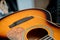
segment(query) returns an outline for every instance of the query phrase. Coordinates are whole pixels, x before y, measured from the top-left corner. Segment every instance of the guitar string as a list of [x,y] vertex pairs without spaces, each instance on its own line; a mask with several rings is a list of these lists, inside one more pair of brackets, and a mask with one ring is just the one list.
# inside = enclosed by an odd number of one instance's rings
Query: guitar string
[[38,40],[47,40],[54,39],[48,35],[45,36]]
[[[40,18],[46,21],[55,25],[55,26],[59,26],[56,24],[55,23],[43,18],[44,17],[36,16],[35,14],[35,16]],[[47,36],[47,35],[46,34],[46,36]],[[54,39],[55,39],[55,38],[54,37]],[[40,40],[41,40],[41,39],[40,38]]]

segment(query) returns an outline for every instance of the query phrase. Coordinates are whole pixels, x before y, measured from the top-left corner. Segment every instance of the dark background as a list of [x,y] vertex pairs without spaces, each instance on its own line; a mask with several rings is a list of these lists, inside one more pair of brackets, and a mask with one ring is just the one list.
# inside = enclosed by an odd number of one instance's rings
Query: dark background
[[56,24],[60,26],[60,0],[50,0],[50,2],[47,8],[47,10],[51,12],[52,16],[52,19],[54,23],[58,23]]
[[47,8],[47,10],[51,12],[53,22],[55,22],[56,24],[57,18],[57,0],[50,0],[50,2]]
[[13,11],[15,11],[13,12],[18,11],[17,3],[16,0],[6,0],[7,4],[9,8],[9,12]]

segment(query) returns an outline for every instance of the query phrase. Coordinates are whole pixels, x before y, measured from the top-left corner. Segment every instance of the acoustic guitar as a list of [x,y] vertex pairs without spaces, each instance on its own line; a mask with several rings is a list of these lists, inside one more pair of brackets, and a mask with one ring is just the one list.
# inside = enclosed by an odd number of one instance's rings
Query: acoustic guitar
[[[33,40],[33,39],[37,39],[37,40],[60,40],[60,28],[55,26],[57,26],[55,23],[52,22],[52,20],[50,20],[51,19],[51,15],[49,15],[51,13],[46,10],[43,10],[43,9],[34,9],[34,8],[33,9],[26,9],[26,10],[18,11],[18,12],[13,13],[3,18],[0,20],[0,35],[1,37],[7,37],[7,32],[9,32],[9,30],[13,29],[13,28],[22,27],[25,31],[22,32],[22,40]],[[49,17],[49,20],[48,20]],[[47,15],[47,14],[49,14]]]

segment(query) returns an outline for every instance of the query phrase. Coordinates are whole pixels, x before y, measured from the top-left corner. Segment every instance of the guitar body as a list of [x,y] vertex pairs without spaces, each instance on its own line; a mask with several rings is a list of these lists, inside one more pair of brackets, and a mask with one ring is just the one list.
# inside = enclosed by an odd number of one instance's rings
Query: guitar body
[[[24,35],[24,36],[22,36],[22,37],[24,40],[28,40],[29,38],[31,36],[32,38],[34,35],[31,35],[31,33],[33,34],[34,32],[33,30],[36,29],[37,31],[35,31],[35,32],[38,32],[36,34],[40,34],[41,33],[41,36],[40,37],[38,35],[35,35],[36,36],[40,38],[44,37],[44,35],[49,35],[50,37],[53,38],[54,40],[60,40],[60,29],[55,27],[54,25],[51,24],[47,21],[47,16],[46,16],[46,13],[48,13],[48,12],[46,12],[43,10],[42,9],[27,9],[27,10],[24,10],[14,13],[0,20],[0,36],[2,36],[2,37],[8,37],[6,36],[8,31],[9,32],[9,30],[13,29],[13,28],[16,28],[16,27],[21,27],[26,31],[23,32],[22,35]],[[30,33],[30,31],[33,31],[33,32]],[[39,30],[41,30],[39,31]],[[41,32],[40,31],[41,31]],[[40,32],[40,33],[39,32]],[[30,33],[30,34],[29,34]],[[30,36],[29,35],[30,35]],[[42,36],[43,35],[43,36]]]

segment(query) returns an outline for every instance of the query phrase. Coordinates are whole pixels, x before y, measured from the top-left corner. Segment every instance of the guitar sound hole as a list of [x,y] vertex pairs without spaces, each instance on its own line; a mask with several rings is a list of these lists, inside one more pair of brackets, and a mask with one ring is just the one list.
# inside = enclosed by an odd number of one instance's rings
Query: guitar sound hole
[[48,33],[45,29],[41,28],[38,28],[30,30],[27,34],[27,39],[30,40],[38,40],[46,35],[48,35]]

